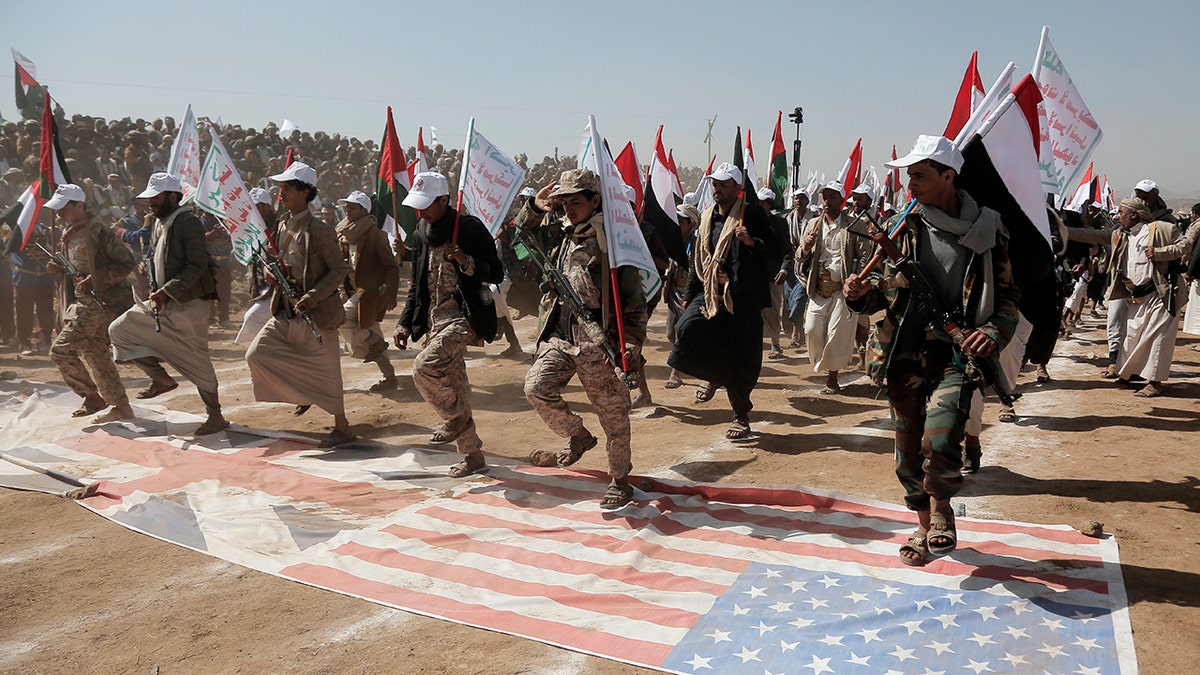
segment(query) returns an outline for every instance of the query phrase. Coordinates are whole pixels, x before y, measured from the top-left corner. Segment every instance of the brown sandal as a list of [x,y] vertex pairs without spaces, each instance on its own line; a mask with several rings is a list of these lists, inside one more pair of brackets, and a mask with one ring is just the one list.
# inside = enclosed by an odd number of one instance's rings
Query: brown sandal
[[448,475],[453,478],[463,478],[478,472],[486,467],[486,462],[481,451],[476,451],[467,455],[459,462],[451,466],[448,471]]
[[455,441],[476,424],[471,418],[463,427],[456,431],[451,431],[444,425],[433,432],[428,442],[432,445],[440,445],[449,443]]
[[918,528],[909,538],[906,544],[902,545],[899,552],[899,556],[903,564],[911,566],[921,566],[925,565],[929,554],[927,543],[927,533]]
[[[930,527],[926,536],[926,543],[929,553],[935,555],[945,555],[954,551],[957,546],[957,537],[954,514],[950,510],[948,513],[934,512],[930,513]],[[945,543],[937,544],[933,542],[939,537]]]
[[620,508],[631,502],[633,495],[633,488],[626,480],[618,481],[614,480],[608,487],[606,492],[600,501],[600,507],[605,510],[611,510]]

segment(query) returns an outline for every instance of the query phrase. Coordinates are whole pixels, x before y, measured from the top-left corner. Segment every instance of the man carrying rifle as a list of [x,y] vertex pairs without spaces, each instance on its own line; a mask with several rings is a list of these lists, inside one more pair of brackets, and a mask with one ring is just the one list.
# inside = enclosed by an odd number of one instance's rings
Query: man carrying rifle
[[136,303],[108,327],[117,363],[132,362],[151,378],[150,386],[136,395],[140,399],[154,398],[179,386],[161,365],[164,360],[196,386],[207,411],[207,420],[196,429],[195,435],[213,434],[229,426],[222,414],[218,393],[218,382],[208,348],[209,302],[217,297],[214,269],[205,245],[203,225],[188,207],[180,206],[182,188],[178,176],[162,172],[151,175],[146,189],[134,198],[146,199],[155,218],[151,233],[151,246],[146,258],[150,292],[146,304]]
[[[889,233],[903,216],[889,263],[880,271],[867,270],[847,277],[843,290],[850,309],[867,314],[887,310],[872,334],[868,348],[867,374],[886,387],[895,431],[895,470],[904,489],[906,506],[918,513],[919,528],[899,550],[902,563],[922,566],[930,553],[941,555],[955,550],[957,539],[950,499],[961,489],[962,444],[973,392],[981,386],[975,373],[1010,341],[1018,320],[1018,290],[1013,283],[1007,247],[1007,234],[996,211],[979,207],[971,196],[955,187],[955,179],[964,162],[962,155],[947,138],[921,135],[909,155],[884,165],[890,168],[907,167],[910,191],[920,206],[888,222]],[[937,315],[936,306],[960,315],[961,326],[953,325]],[[915,263],[902,275],[893,258],[899,252],[901,265]]]
[[64,314],[63,327],[50,347],[49,355],[59,369],[67,385],[84,400],[82,405],[71,414],[75,417],[87,416],[111,405],[111,409],[93,420],[98,423],[134,418],[134,414],[114,362],[108,335],[108,325],[132,304],[132,289],[127,277],[136,265],[131,252],[86,208],[84,191],[74,184],[62,184],[45,204],[67,225],[62,237],[47,266],[49,271],[68,275],[67,297],[73,299]]
[[[631,471],[630,388],[617,371],[639,357],[646,332],[646,306],[639,273],[630,266],[617,269],[617,293],[613,293],[605,236],[600,177],[586,169],[564,171],[559,181],[547,184],[523,207],[514,224],[524,244],[546,251],[528,232],[537,229],[544,216],[560,203],[565,209],[564,236],[554,255],[546,278],[556,277],[570,287],[551,291],[544,301],[535,360],[525,379],[525,396],[551,430],[569,441],[561,451],[538,450],[530,455],[531,463],[541,466],[571,466],[598,442],[562,397],[562,392],[576,373],[595,410],[606,438],[610,486],[600,502],[601,509],[617,509],[631,501],[633,493],[627,477]],[[620,345],[614,295],[619,297],[624,343]],[[571,307],[576,296],[583,306],[579,312]]]
[[470,404],[470,389],[464,357],[467,346],[480,346],[495,339],[497,324],[496,310],[487,284],[503,280],[503,269],[493,241],[485,225],[479,219],[451,208],[447,179],[438,172],[418,173],[403,204],[414,209],[420,219],[412,243],[413,258],[412,277],[404,307],[393,338],[398,348],[406,349],[408,339],[424,339],[424,346],[413,362],[413,384],[444,422],[429,438],[433,445],[455,442],[463,459],[449,468],[450,477],[462,478],[480,470],[486,465]]
[[334,429],[318,446],[324,448],[336,447],[355,440],[346,417],[337,328],[344,323],[346,316],[338,290],[343,285],[349,267],[342,255],[334,227],[316,218],[309,207],[317,195],[317,172],[305,163],[295,161],[283,173],[269,177],[280,185],[280,200],[288,212],[279,222],[276,243],[279,253],[267,255],[266,281],[274,286],[270,307],[272,316],[249,345],[246,355],[256,401],[293,403],[299,416],[314,404],[334,416]]

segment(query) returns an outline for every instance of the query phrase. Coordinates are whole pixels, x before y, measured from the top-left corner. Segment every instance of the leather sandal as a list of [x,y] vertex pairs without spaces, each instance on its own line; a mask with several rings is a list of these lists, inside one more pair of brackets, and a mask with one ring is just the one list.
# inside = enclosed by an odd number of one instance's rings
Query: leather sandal
[[633,496],[633,488],[627,481],[623,480],[620,481],[614,480],[608,487],[607,491],[601,499],[600,504],[601,509],[610,510],[621,508],[630,502]]
[[449,430],[445,424],[433,432],[428,442],[432,445],[443,445],[457,440],[464,433],[475,426],[474,420],[470,419],[466,424],[456,431]]
[[137,399],[151,399],[178,388],[178,383],[172,379],[166,383],[161,383],[157,381],[152,381],[150,385],[145,389],[140,391],[135,395]]
[[451,466],[448,471],[448,475],[453,478],[462,478],[478,472],[485,468],[486,464],[483,453],[478,450],[467,455],[459,462]]
[[899,556],[903,564],[910,566],[921,566],[925,565],[929,554],[927,543],[927,533],[919,529],[911,535],[906,543],[902,545],[899,551]]
[[[926,539],[928,551],[934,555],[945,555],[954,551],[957,546],[957,536],[953,512],[946,513],[933,511],[930,515],[930,526]],[[939,538],[943,541],[939,544],[934,541]]]
[[706,383],[697,389],[695,396],[695,401],[698,403],[702,403],[710,401],[713,397],[716,391],[716,386],[710,383]]
[[320,441],[317,447],[325,449],[338,447],[356,440],[356,436],[352,432],[335,428],[328,435]]
[[76,418],[90,415],[100,411],[107,407],[107,403],[102,398],[96,397],[96,399],[85,398],[81,406],[72,412],[71,416]]
[[725,433],[726,438],[732,440],[740,440],[748,438],[751,433],[751,428],[748,420],[735,419]]

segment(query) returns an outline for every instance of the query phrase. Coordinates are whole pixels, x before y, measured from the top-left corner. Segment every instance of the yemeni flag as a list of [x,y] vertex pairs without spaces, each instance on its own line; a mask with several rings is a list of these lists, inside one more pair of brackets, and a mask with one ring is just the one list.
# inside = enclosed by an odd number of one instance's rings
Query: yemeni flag
[[617,168],[625,184],[633,189],[635,193],[634,209],[637,216],[642,217],[644,206],[645,190],[641,177],[635,146],[630,140],[622,149],[614,160]]
[[[747,169],[747,163],[743,153],[749,149],[749,142],[743,147],[741,140],[740,124],[736,131],[735,138],[734,159],[733,164],[743,171],[742,197],[747,207],[752,204],[758,204],[756,188],[750,177],[750,173]],[[750,162],[753,161],[751,156]]]
[[38,112],[37,103],[43,97],[39,94],[44,94],[44,90],[36,79],[36,70],[33,62],[15,50],[10,48],[13,56],[15,71],[14,77],[15,87],[15,103],[25,119],[34,118]]
[[[900,174],[899,169],[892,169],[886,172],[884,183],[884,188],[882,192],[880,206],[887,205],[894,207],[897,203],[895,197],[900,185]],[[893,162],[897,159],[896,145],[892,145],[891,158]]]
[[666,229],[672,226],[678,230],[677,205],[682,202],[682,194],[677,193],[678,180],[670,168],[670,163],[662,139],[663,126],[660,125],[657,132],[653,154],[649,169],[646,189],[644,211],[642,219],[658,230]]
[[415,211],[401,203],[406,196],[411,185],[408,170],[395,128],[391,106],[387,110],[387,119],[384,138],[381,144],[381,155],[376,183],[374,213],[382,222],[382,227],[392,240],[397,236],[403,241],[414,231],[417,220]]
[[1021,289],[1020,309],[1027,319],[1039,326],[1059,320],[1049,220],[1039,165],[1040,130],[1037,112],[1042,93],[1031,75],[1026,75],[961,148],[965,161],[958,178],[960,187],[973,196],[977,202],[998,212],[1009,234],[1009,253],[1015,282]]
[[862,164],[862,149],[861,145],[862,139],[859,138],[849,155],[840,172],[837,179],[842,185],[842,192],[843,204],[846,199],[854,188],[858,186],[860,180]]
[[750,190],[755,193],[755,198],[757,198],[758,180],[753,149],[752,145],[751,130],[747,128],[746,137],[744,161],[745,165],[743,169],[745,176],[745,184],[750,186]]
[[1073,195],[1066,208],[1082,213],[1083,208],[1097,200],[1099,178],[1093,176],[1094,163],[1090,162],[1086,173]]
[[63,154],[59,144],[57,127],[52,112],[51,100],[48,91],[43,91],[44,100],[40,148],[39,176],[30,187],[26,189],[19,199],[22,206],[18,217],[17,226],[23,234],[20,250],[24,250],[32,233],[35,228],[43,206],[54,193],[58,185],[71,182]]
[[782,111],[778,111],[777,120],[772,136],[770,168],[768,186],[776,195],[777,203],[784,204],[786,192],[788,187],[788,171],[785,146],[782,139],[781,124]]
[[985,92],[977,66],[978,51],[974,51],[972,55],[959,90],[957,94],[949,121],[943,136],[949,139],[955,139],[983,97]]
[[675,188],[678,195],[683,196],[683,191],[678,170],[673,155],[673,149],[669,149],[667,157],[667,163],[675,179]]

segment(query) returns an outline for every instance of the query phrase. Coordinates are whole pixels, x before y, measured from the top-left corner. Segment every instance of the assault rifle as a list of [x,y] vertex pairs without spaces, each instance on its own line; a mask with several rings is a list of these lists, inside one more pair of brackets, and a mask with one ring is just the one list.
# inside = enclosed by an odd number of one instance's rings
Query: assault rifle
[[319,344],[323,344],[323,340],[312,319],[310,314],[307,310],[296,307],[294,303],[301,297],[295,282],[291,278],[285,265],[277,255],[267,249],[266,244],[262,243],[255,251],[254,257],[275,279],[277,285],[283,295],[290,300],[291,309],[304,320],[313,335]]
[[517,227],[512,227],[510,231],[516,242],[524,246],[530,258],[540,269],[550,289],[566,304],[566,308],[577,320],[592,343],[601,348],[619,378],[629,390],[637,389],[638,385],[635,373],[622,369],[622,357],[610,343],[602,326],[597,319],[595,310],[588,308],[562,272],[548,257],[534,241],[532,236]]
[[907,218],[917,201],[913,200],[904,211],[891,233],[886,232],[874,219],[868,216],[874,226],[870,237],[881,249],[861,273],[864,277],[883,255],[887,255],[893,266],[909,283],[912,300],[931,314],[932,322],[940,326],[951,339],[956,350],[967,359],[967,376],[980,379],[985,386],[991,387],[1001,402],[1009,407],[1022,395],[1011,390],[999,366],[999,349],[987,358],[971,356],[962,351],[962,345],[966,335],[964,328],[966,324],[961,308],[948,306],[912,255],[904,255],[896,245],[894,240],[905,227]]
[[[47,249],[39,242],[34,242],[35,246],[45,254],[50,257],[55,264],[62,269],[65,274],[74,279],[81,279],[87,276],[74,266],[64,254],[59,252],[53,252]],[[93,286],[89,286],[88,292],[99,308],[103,309],[105,305],[100,299],[97,292]]]
[[[157,281],[157,277],[154,260],[155,258],[155,250],[151,248],[145,258],[146,263],[149,274],[149,286],[151,294],[157,292],[159,287]],[[156,301],[148,303],[154,320],[156,332],[161,332],[161,327],[160,310]]]

